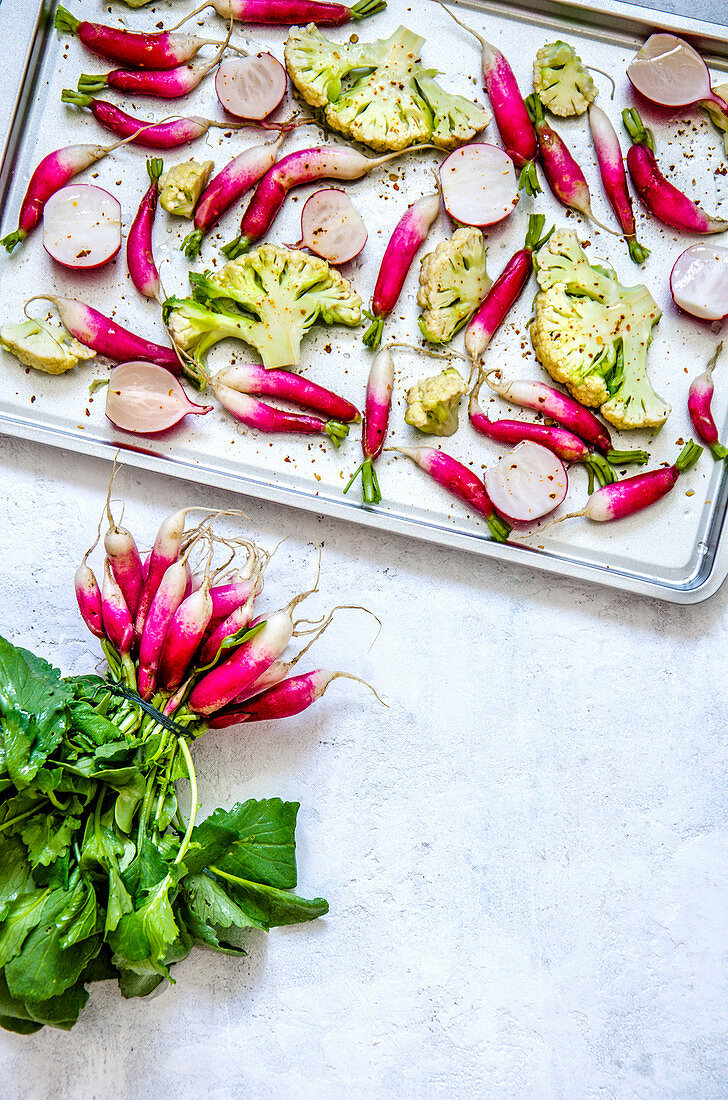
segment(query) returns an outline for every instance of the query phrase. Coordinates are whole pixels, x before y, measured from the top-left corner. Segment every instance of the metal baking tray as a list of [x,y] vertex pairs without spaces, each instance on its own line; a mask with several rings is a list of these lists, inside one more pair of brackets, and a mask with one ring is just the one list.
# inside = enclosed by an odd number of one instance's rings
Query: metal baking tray
[[[56,378],[26,371],[4,352],[0,360],[0,432],[109,460],[121,447],[125,460],[135,466],[250,495],[494,559],[681,603],[694,603],[713,595],[728,573],[728,553],[722,533],[728,500],[725,466],[706,455],[666,499],[642,515],[608,525],[572,520],[523,545],[500,545],[488,540],[486,527],[403,458],[384,454],[378,471],[385,499],[379,508],[362,507],[354,490],[345,498],[341,490],[360,457],[356,428],[341,451],[299,437],[272,437],[244,431],[220,409],[204,418],[191,418],[167,437],[144,439],[119,433],[103,417],[104,391],[90,398],[88,384],[108,371],[102,361]],[[0,99],[10,123],[0,170],[2,234],[12,230],[31,170],[44,154],[70,142],[108,139],[88,113],[61,105],[60,89],[75,86],[78,74],[106,69],[75,40],[51,30],[53,2],[27,6],[20,0],[2,0],[0,31],[13,45],[0,78]],[[532,60],[539,46],[559,35],[572,43],[586,62],[614,75],[616,99],[600,76],[600,101],[617,123],[621,109],[632,102],[624,67],[636,48],[655,29],[670,29],[691,37],[717,76],[728,71],[728,33],[714,24],[675,17],[616,2],[589,3],[539,0],[537,12],[523,0],[459,3],[459,14],[505,51],[525,92],[530,87]],[[522,240],[529,210],[539,209],[558,225],[573,227],[593,257],[608,258],[624,283],[645,281],[664,311],[648,358],[655,387],[674,408],[663,431],[653,438],[642,432],[619,437],[616,445],[648,447],[654,464],[672,460],[691,431],[686,409],[688,380],[712,354],[717,338],[708,326],[678,314],[670,299],[667,276],[676,256],[692,241],[638,214],[639,234],[653,252],[643,270],[632,265],[623,243],[565,212],[547,191],[535,200],[524,198],[513,216],[487,233],[489,270],[494,277]],[[0,258],[1,317],[20,318],[24,299],[44,291],[78,297],[153,340],[164,337],[157,307],[140,299],[127,277],[123,254],[100,272],[69,275],[51,263],[38,233],[12,256]],[[343,270],[368,302],[388,235],[409,202],[431,189],[434,154],[409,154],[349,187],[370,229],[365,252]],[[678,183],[712,211],[728,210],[728,178],[720,138],[697,108],[661,118],[641,104],[644,116],[655,128],[659,155]],[[355,27],[360,36],[385,37],[402,21],[427,36],[422,59],[443,72],[443,85],[487,104],[481,82],[479,46],[433,2],[418,0],[416,7],[391,0],[386,12]],[[361,404],[370,361],[359,330],[319,327],[305,340],[301,370]],[[489,349],[488,362],[512,377],[543,377],[526,336],[533,290],[527,290]],[[119,196],[127,228],[145,187],[145,151],[128,147],[84,175]],[[167,293],[187,294],[189,266],[178,247],[190,224],[160,212],[155,230],[155,252]],[[91,0],[75,0],[74,10],[83,17],[106,22],[120,18],[136,30],[176,22],[188,7],[162,3],[136,11]],[[407,445],[416,434],[403,423],[404,394],[413,381],[441,369],[437,363],[407,351],[396,351],[397,388],[392,420],[392,442]],[[168,162],[213,157],[218,167],[243,147],[262,140],[252,128],[231,134],[221,130],[167,157]],[[596,216],[609,219],[584,118],[556,123],[589,177]],[[472,432],[463,406],[460,430],[442,445],[478,471],[499,458],[499,448]],[[385,338],[417,341],[417,267],[415,263]],[[312,186],[290,196],[268,239],[281,244],[297,241],[301,206]],[[217,246],[235,233],[240,211],[230,211],[194,266],[198,270],[221,261]],[[253,27],[236,29],[236,39],[263,45],[281,59],[285,29]],[[183,105],[184,112],[222,118],[209,77]],[[585,500],[586,476],[578,466],[572,470],[565,510],[580,508]],[[160,118],[175,108],[152,100],[119,101],[145,118]],[[718,371],[715,412],[724,434],[728,423],[728,385]],[[284,147],[289,150],[322,141],[320,132],[307,126],[292,133]],[[451,232],[444,211],[430,234],[430,249]],[[226,343],[213,354],[223,362],[232,352],[245,359],[247,349]],[[494,415],[508,415],[507,407],[497,397],[485,407]],[[223,22],[213,15],[205,20],[206,30],[224,34]],[[350,27],[326,32],[345,39]],[[484,140],[496,138],[492,122]]]

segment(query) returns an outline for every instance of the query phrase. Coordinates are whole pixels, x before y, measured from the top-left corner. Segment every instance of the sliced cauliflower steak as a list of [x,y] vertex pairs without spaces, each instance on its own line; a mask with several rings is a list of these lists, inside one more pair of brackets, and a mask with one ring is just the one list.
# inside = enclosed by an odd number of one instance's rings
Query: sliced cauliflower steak
[[596,96],[598,90],[589,72],[571,46],[562,40],[544,45],[538,52],[534,62],[534,88],[544,106],[554,114],[561,117],[569,117],[583,114]]
[[337,43],[327,39],[314,25],[292,28],[285,46],[286,67],[293,84],[308,104],[322,110],[330,128],[377,151],[398,151],[419,143],[429,142],[450,150],[469,140],[489,123],[490,112],[461,96],[448,93],[434,80],[435,72],[424,68],[417,59],[425,39],[401,25],[389,38],[369,43]]
[[486,251],[482,232],[474,227],[457,229],[450,239],[439,243],[433,252],[427,254],[421,261],[417,302],[423,311],[420,321],[420,329],[427,340],[434,343],[447,343],[468,321],[490,288],[491,282],[486,269]]
[[646,358],[654,327],[662,313],[645,285],[624,287],[608,265],[591,264],[572,231],[559,230],[536,254],[537,277],[541,290],[536,296],[530,333],[536,357],[555,380],[565,385],[576,399],[586,405],[600,408],[601,414],[614,426],[622,429],[659,428],[670,414],[670,407],[655,393],[647,373]]

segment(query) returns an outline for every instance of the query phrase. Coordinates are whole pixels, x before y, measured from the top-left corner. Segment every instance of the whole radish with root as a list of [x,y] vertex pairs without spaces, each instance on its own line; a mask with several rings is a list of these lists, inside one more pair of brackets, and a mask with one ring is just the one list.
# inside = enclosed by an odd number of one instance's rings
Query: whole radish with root
[[362,338],[364,344],[374,350],[380,346],[385,321],[396,305],[410,267],[418,250],[426,239],[430,229],[438,215],[440,207],[440,188],[437,192],[423,197],[410,205],[400,219],[392,233],[382,259],[371,303],[371,311],[364,314],[373,322],[366,330]]
[[665,178],[656,162],[654,139],[651,131],[645,127],[636,108],[623,110],[622,116],[625,127],[633,143],[627,153],[627,165],[633,183],[645,208],[665,224],[684,232],[700,234],[722,233],[728,229],[728,220],[712,217]]
[[69,89],[63,89],[61,97],[62,102],[70,105],[88,109],[102,127],[127,139],[133,144],[148,148],[161,149],[177,148],[203,137],[211,127],[233,130],[242,128],[247,123],[220,122],[197,116],[175,116],[157,123],[143,122],[107,101]]
[[524,288],[533,270],[533,255],[549,238],[553,232],[553,227],[544,234],[545,216],[531,214],[529,218],[528,228],[523,248],[513,255],[491,287],[470,321],[465,332],[465,349],[474,364],[481,359],[493,336]]
[[160,70],[127,68],[118,68],[105,74],[82,74],[78,81],[77,92],[86,95],[93,95],[108,87],[131,95],[143,95],[165,99],[174,99],[183,97],[191,93],[211,70],[217,66],[229,44],[227,40],[222,43],[216,56],[211,60],[185,62],[173,68]]
[[482,48],[482,69],[484,84],[489,98],[497,128],[505,149],[520,172],[518,187],[525,190],[529,196],[541,192],[535,167],[538,150],[538,143],[534,129],[511,66],[500,50],[487,41],[471,27],[461,21],[441,0],[437,0],[455,22],[478,40]]
[[718,345],[705,370],[692,381],[689,389],[688,408],[692,424],[697,435],[710,450],[716,460],[722,460],[728,458],[728,450],[719,440],[718,430],[712,412],[711,407],[714,389],[713,372],[723,348],[722,340]]
[[141,201],[139,208],[130,228],[127,239],[127,264],[129,273],[136,288],[142,295],[153,300],[160,301],[160,279],[153,255],[152,233],[159,194],[159,180],[164,168],[163,161],[157,157],[146,163],[150,184]]
[[326,415],[330,419],[347,423],[361,420],[361,415],[356,407],[346,399],[292,371],[280,369],[267,369],[259,365],[235,363],[218,371],[215,377],[216,382],[244,394],[275,397]]
[[367,504],[381,503],[382,497],[374,463],[381,453],[387,435],[394,382],[394,364],[392,354],[387,348],[378,353],[371,367],[368,379],[362,430],[362,450],[364,457],[362,462],[352,475],[343,491],[345,495],[357,477],[361,474],[363,502]]
[[[351,7],[328,0],[210,0],[184,18],[188,19],[209,8],[213,8],[222,18],[249,23],[275,25],[315,24],[321,26],[341,26],[353,21],[359,21],[386,9],[386,0],[360,0]],[[139,6],[136,0],[132,6]]]
[[411,459],[436,482],[452,495],[458,498],[469,508],[485,518],[492,538],[499,542],[506,542],[511,531],[511,525],[497,514],[484,484],[471,469],[438,448],[418,447],[416,448],[391,448],[395,451]]
[[347,672],[318,669],[283,681],[241,703],[233,704],[212,716],[209,722],[211,728],[223,728],[245,722],[268,721],[291,717],[301,713],[322,697],[329,685],[338,678],[350,679],[363,684],[373,690],[367,682]]
[[604,190],[625,237],[631,259],[638,264],[643,264],[651,252],[636,239],[636,226],[631,198],[628,190],[623,155],[616,132],[606,113],[593,102],[589,108],[588,117]]

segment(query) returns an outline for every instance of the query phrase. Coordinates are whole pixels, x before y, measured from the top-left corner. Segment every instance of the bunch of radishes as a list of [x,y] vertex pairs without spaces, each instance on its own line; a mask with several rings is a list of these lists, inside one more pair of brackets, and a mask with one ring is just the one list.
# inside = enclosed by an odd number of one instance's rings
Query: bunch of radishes
[[[129,689],[132,701],[140,699],[162,715],[187,725],[201,723],[218,728],[246,721],[268,720],[296,715],[318,700],[334,678],[359,679],[345,672],[317,669],[302,675],[289,676],[297,662],[331,621],[333,611],[316,622],[293,620],[296,606],[318,589],[318,576],[313,587],[293,598],[283,609],[260,614],[255,603],[261,593],[270,555],[249,539],[223,537],[213,529],[217,514],[206,508],[184,508],[163,520],[149,554],[143,558],[130,531],[116,523],[107,503],[108,528],[103,541],[105,553],[101,585],[87,563],[90,550],[75,574],[75,590],[80,612],[90,631],[99,639],[113,675]],[[291,639],[308,634],[314,637],[294,658],[283,658]],[[208,513],[196,527],[185,529],[189,513]],[[224,563],[215,564],[221,554]]]

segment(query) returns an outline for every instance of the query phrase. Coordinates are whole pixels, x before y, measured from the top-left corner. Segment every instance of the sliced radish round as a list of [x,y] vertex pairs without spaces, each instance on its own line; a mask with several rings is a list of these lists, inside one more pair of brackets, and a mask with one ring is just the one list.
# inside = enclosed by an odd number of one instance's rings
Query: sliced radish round
[[710,73],[704,61],[694,48],[680,38],[668,33],[658,33],[650,36],[628,66],[627,74],[634,88],[650,101],[663,106],[674,107],[690,105],[711,95]]
[[45,203],[43,224],[45,249],[52,258],[64,266],[77,270],[95,268],[110,262],[121,247],[121,207],[116,198],[106,191],[93,185],[75,184],[60,189]]
[[728,249],[706,244],[696,244],[685,250],[678,258],[673,267],[670,279],[671,293],[676,305],[694,317],[712,321],[721,320],[728,315]]
[[493,145],[482,143],[475,143],[460,148],[451,153],[440,166],[440,175],[444,205],[451,217],[461,224],[480,227],[496,223],[509,215],[518,203],[519,197],[516,176],[513,161],[503,150]]
[[219,65],[215,80],[216,94],[223,108],[234,117],[247,120],[260,121],[272,113],[281,102],[286,92],[287,80],[285,68],[268,52],[226,59]]
[[367,228],[361,215],[356,209],[348,196],[341,189],[328,188],[317,191],[309,197],[302,210],[301,221],[302,243],[317,255],[335,264],[342,264],[352,259],[361,252],[368,238]]
[[560,505],[565,498],[568,487],[568,478],[563,463],[553,452],[540,444],[529,442],[521,442],[495,465],[486,470],[484,480],[488,494],[496,511],[506,519],[515,523],[525,523],[532,522],[548,514]]
[[105,411],[107,416],[115,426],[125,431],[144,434],[152,434],[170,429],[188,414],[203,415],[211,411],[212,406],[203,406],[192,403],[177,379],[166,369],[158,365],[141,361],[120,364],[112,370],[108,385]]

